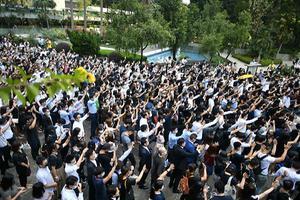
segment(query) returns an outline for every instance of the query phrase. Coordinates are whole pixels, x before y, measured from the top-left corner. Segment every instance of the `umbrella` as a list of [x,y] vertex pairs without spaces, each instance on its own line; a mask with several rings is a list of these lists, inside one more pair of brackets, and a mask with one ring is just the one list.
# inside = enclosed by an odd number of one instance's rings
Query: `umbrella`
[[245,74],[241,76],[237,79],[244,79],[253,78],[253,75],[251,74]]

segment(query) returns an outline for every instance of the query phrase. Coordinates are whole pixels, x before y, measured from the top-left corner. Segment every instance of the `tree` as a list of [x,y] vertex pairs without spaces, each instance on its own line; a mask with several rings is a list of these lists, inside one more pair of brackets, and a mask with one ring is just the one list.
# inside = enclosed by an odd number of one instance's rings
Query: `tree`
[[169,42],[172,50],[173,58],[175,58],[177,50],[182,46],[188,43],[191,39],[191,37],[188,37],[187,33],[188,25],[188,8],[187,6],[183,4],[181,0],[171,0],[173,1],[165,0],[157,0],[157,2],[160,7],[160,11],[162,14],[164,18],[169,24],[170,30],[173,36],[171,41]]
[[198,23],[198,40],[201,45],[200,46],[201,51],[208,54],[211,60],[214,55],[224,49],[224,41],[226,34],[228,30],[232,29],[234,25],[227,19],[228,17],[226,12],[221,10],[221,3],[218,1],[208,1],[204,6],[203,10],[201,13],[201,17]]
[[71,18],[71,30],[74,30],[74,5],[73,0],[70,0],[70,4],[71,8],[70,6]]
[[250,46],[254,53],[258,55],[258,59],[259,61],[263,53],[269,54],[271,49],[272,49],[273,43],[270,31],[271,30],[269,26],[268,25],[267,18],[268,20],[268,14],[272,12],[271,11],[273,7],[273,1],[271,0],[250,0],[249,3],[249,7],[252,20],[251,35],[251,41]]
[[79,0],[78,3],[78,5],[79,9],[83,9],[84,23],[84,30],[88,29],[87,28],[87,8],[90,4],[91,6],[92,1],[90,0]]
[[108,31],[107,33],[108,37],[116,47],[119,50],[131,51],[135,52],[140,51],[142,57],[143,56],[143,52],[146,47],[151,44],[159,44],[165,46],[172,37],[168,29],[168,25],[164,22],[162,18],[157,11],[157,7],[153,4],[147,5],[140,2],[136,0],[122,0],[114,5],[111,13],[109,17],[111,22],[108,27]]
[[251,18],[250,13],[246,11],[244,11],[239,14],[239,18],[237,23],[234,23],[228,22],[227,26],[228,26],[224,33],[223,47],[226,51],[227,49],[227,54],[226,59],[227,59],[234,49],[239,48],[246,44],[246,43],[250,41]]
[[34,0],[33,2],[33,6],[39,10],[40,12],[39,16],[41,20],[42,21],[46,20],[47,28],[51,27],[49,25],[49,20],[48,11],[49,13],[48,9],[52,9],[55,8],[56,4],[53,0]]

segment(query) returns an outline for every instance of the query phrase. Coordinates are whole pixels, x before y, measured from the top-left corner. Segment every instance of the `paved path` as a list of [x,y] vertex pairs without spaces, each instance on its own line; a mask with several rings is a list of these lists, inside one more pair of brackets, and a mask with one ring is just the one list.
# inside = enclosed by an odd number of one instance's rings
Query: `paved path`
[[[233,63],[236,63],[236,65],[238,68],[242,68],[246,69],[247,68],[246,66],[247,64],[233,57],[232,57],[231,53],[227,59]],[[227,53],[221,53],[220,56],[224,58],[228,57],[227,56]]]

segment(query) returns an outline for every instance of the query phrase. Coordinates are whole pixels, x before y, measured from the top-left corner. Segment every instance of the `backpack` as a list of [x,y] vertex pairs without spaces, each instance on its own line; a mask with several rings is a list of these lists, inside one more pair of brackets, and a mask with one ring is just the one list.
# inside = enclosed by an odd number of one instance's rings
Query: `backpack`
[[230,176],[228,180],[226,186],[225,184],[224,194],[228,196],[230,196],[234,199],[236,199],[236,190],[235,186],[233,186],[232,187],[231,182],[233,178],[233,176]]
[[180,191],[184,194],[189,194],[189,184],[188,182],[189,180],[187,176],[183,176],[180,181],[179,184],[179,188],[178,186],[179,191]]
[[269,155],[267,154],[265,155],[260,158],[257,156],[256,157],[260,162],[259,161],[259,166],[257,168],[253,169],[253,171],[256,176],[261,174],[262,171],[266,169],[262,169],[261,166],[261,161],[267,157]]

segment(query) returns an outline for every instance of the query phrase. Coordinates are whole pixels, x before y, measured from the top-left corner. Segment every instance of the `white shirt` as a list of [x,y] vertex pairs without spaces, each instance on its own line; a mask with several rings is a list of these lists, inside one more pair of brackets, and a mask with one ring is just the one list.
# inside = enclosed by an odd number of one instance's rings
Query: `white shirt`
[[[13,133],[10,126],[7,127],[7,128],[3,133],[4,136],[7,140],[12,138],[13,137]],[[3,127],[4,129],[6,125],[2,125],[0,126],[2,129],[3,131]]]
[[291,103],[290,101],[290,97],[288,96],[284,96],[283,98],[283,102],[282,100],[284,106],[287,108],[289,108]]
[[209,127],[212,126],[218,122],[219,118],[216,118],[215,120],[211,122],[204,125],[203,125],[199,122],[195,121],[194,123],[193,121],[192,130],[192,131],[197,133],[197,140],[202,140],[203,130],[204,129]]
[[246,133],[246,129],[247,131],[246,126],[248,124],[250,124],[258,120],[258,117],[254,118],[250,120],[246,120],[242,118],[239,118],[237,122],[232,126],[229,128],[232,129],[236,127],[239,129],[239,132],[244,133]]
[[83,198],[83,194],[84,193],[80,192],[78,198],[74,190],[66,188],[66,186],[64,186],[61,193],[61,200],[81,200],[85,199]]
[[80,133],[79,131],[78,137],[81,138],[85,136],[84,128],[83,123],[88,117],[87,113],[84,117],[80,118],[80,120],[78,121],[75,120],[73,124],[73,126],[72,130],[74,130],[76,128],[80,128]]
[[232,138],[231,138],[230,142],[231,148],[234,148],[234,143],[236,142],[240,142],[241,143],[241,147],[239,151],[236,153],[241,154],[243,151],[244,147],[250,147],[250,144],[248,143],[243,142],[238,139],[239,138],[234,137]]
[[5,134],[0,134],[0,148],[7,146],[7,144],[8,144],[6,139],[4,135]]
[[[275,174],[276,178],[278,176],[285,175],[287,176],[284,176],[283,180],[289,180],[293,181],[295,187],[295,183],[300,181],[300,174],[297,174],[297,171],[294,169],[293,168],[281,167]],[[286,175],[285,173],[286,171]]]
[[147,125],[148,127],[148,123],[146,118],[141,118],[139,123],[140,127],[143,125]]
[[72,176],[70,175],[77,177],[78,179],[79,180],[80,180],[79,176],[77,172],[77,170],[80,168],[75,164],[66,163],[65,168],[65,172],[67,176],[67,177]]
[[[268,156],[261,160],[261,170],[262,170],[261,174],[264,175],[268,175],[268,171],[270,164],[275,162],[276,158],[269,155]],[[259,153],[257,154],[258,158],[261,158],[267,154]]]
[[[50,171],[48,167],[44,167],[46,168],[38,168],[38,170],[36,174],[37,181],[41,182],[45,185],[47,185],[55,183],[55,182]],[[54,187],[52,188],[45,188],[45,191],[48,192],[53,193],[54,191]]]

